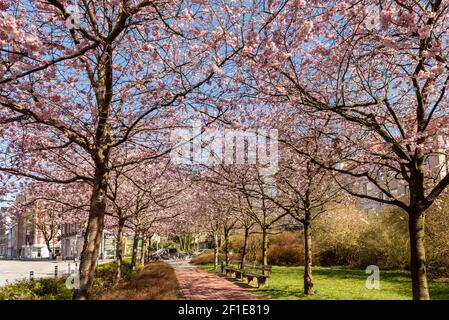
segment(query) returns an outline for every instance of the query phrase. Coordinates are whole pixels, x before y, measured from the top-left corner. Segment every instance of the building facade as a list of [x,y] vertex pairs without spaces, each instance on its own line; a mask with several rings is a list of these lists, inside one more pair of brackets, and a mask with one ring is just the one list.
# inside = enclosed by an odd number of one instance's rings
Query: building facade
[[81,254],[84,242],[84,238],[82,234],[82,225],[78,223],[65,223],[61,225],[61,258],[65,260],[66,259],[79,259]]
[[[433,154],[426,157],[424,163],[424,169],[426,173],[426,178],[429,183],[434,183],[441,179],[449,173],[449,156],[443,152],[449,148],[449,143],[439,136],[438,141],[441,151],[439,154]],[[389,175],[380,170],[377,181],[384,188],[396,198],[404,198],[408,197],[410,192],[408,184],[399,175],[397,179],[395,175]],[[388,199],[385,194],[376,187],[372,182],[367,181],[360,184],[358,192],[373,197],[386,200]],[[368,199],[361,199],[360,203],[363,208],[375,211],[382,209],[385,205],[384,203]]]
[[[83,248],[84,242],[84,225],[80,223],[66,223],[61,225],[61,258],[65,260],[68,259],[79,259]],[[100,250],[99,251],[99,259],[114,258],[115,256],[116,241],[115,236],[111,231],[105,230],[103,233]]]
[[0,208],[0,258],[6,258],[8,254],[8,240],[9,234],[8,223],[7,219],[5,215],[5,210],[4,208]]
[[42,259],[51,257],[51,253],[45,241],[42,231],[38,227],[34,215],[28,215],[19,217],[16,230],[17,230],[17,234],[15,238],[16,244],[15,249],[18,257],[26,259]]
[[50,242],[50,249],[47,245],[44,235],[42,231],[43,226],[38,225],[38,223],[35,214],[20,215],[12,222],[5,214],[5,209],[3,209],[0,215],[0,258],[25,259],[43,259],[52,258],[59,250],[59,239],[58,232],[54,235]]

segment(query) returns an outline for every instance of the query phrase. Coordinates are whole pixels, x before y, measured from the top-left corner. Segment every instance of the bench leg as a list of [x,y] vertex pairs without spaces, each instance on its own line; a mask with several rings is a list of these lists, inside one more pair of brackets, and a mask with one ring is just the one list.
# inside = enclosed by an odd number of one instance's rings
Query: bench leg
[[227,276],[232,277],[236,276],[236,275],[235,271],[231,270],[227,270],[226,273]]
[[264,288],[268,286],[268,278],[258,278],[258,288]]

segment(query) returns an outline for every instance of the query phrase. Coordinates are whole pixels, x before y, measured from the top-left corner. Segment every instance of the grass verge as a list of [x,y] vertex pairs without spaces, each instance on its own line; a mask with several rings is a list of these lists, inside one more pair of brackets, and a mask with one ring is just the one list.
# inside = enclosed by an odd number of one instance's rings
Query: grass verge
[[[274,266],[272,272],[268,287],[256,290],[269,299],[290,300],[303,299],[326,300],[410,300],[412,296],[410,274],[406,271],[398,271],[380,270],[380,290],[370,290],[365,287],[367,277],[365,270],[351,269],[343,267],[314,267],[313,274],[316,294],[307,297],[303,293],[303,279],[304,267],[288,267]],[[431,298],[435,300],[449,300],[449,282],[432,281],[429,285]],[[206,271],[213,272],[213,264],[197,265]]]

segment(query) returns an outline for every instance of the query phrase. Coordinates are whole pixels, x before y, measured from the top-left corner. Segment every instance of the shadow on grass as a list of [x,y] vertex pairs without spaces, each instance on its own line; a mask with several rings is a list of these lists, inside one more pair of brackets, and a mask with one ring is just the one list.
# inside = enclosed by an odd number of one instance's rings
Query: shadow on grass
[[[365,270],[346,268],[348,267],[317,267],[313,270],[313,274],[325,278],[329,278],[350,279],[361,280],[365,281],[368,275]],[[380,270],[381,279],[391,282],[402,283],[406,283],[410,282],[409,278],[411,274],[407,271],[402,271],[398,270],[394,271],[388,270]]]
[[310,296],[304,295],[303,290],[303,267],[274,267],[269,287],[260,290],[261,293],[271,299],[355,299],[359,300],[366,299],[407,299],[410,295],[410,283],[407,272],[399,271],[381,271],[381,286],[382,290],[368,290],[365,286],[367,275],[364,270],[345,268],[347,267],[315,267],[313,273],[315,288],[315,294]]

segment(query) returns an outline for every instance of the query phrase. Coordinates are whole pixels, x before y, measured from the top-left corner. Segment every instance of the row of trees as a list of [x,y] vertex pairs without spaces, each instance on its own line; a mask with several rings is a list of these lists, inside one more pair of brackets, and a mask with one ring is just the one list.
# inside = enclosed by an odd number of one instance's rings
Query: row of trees
[[[0,169],[2,178],[0,193],[4,195],[32,185],[50,185],[65,191],[78,188],[90,196],[68,205],[86,214],[87,224],[80,268],[81,288],[75,292],[75,299],[88,299],[103,231],[110,215],[120,231],[124,223],[145,238],[160,214],[167,219],[172,217],[174,205],[188,206],[173,212],[215,212],[226,217],[235,211],[252,218],[263,234],[287,215],[304,227],[306,254],[305,288],[312,293],[313,285],[311,272],[312,222],[326,208],[326,203],[340,199],[340,192],[397,207],[408,213],[413,293],[414,299],[429,299],[424,238],[426,212],[437,200],[449,183],[449,172],[446,167],[448,55],[448,3],[444,1],[360,1],[356,0],[308,2],[295,0],[251,1],[197,0],[183,1],[126,0],[96,2],[74,1],[80,15],[71,15],[69,1],[3,1],[0,23]],[[282,152],[280,169],[274,177],[265,177],[255,167],[199,166],[186,174],[231,196],[200,195],[206,187],[194,187],[173,168],[167,178],[163,168],[173,146],[168,137],[172,129],[187,126],[192,119],[209,126],[255,129],[278,128]],[[409,188],[408,197],[400,197],[395,188],[398,183]],[[364,183],[370,183],[376,191],[369,194],[362,192]],[[192,211],[191,201],[200,199],[203,206]],[[173,195],[189,189],[179,204]],[[42,197],[48,197],[44,187],[40,187]],[[156,165],[154,172],[147,166],[151,163]],[[425,164],[436,157],[439,161]]]

